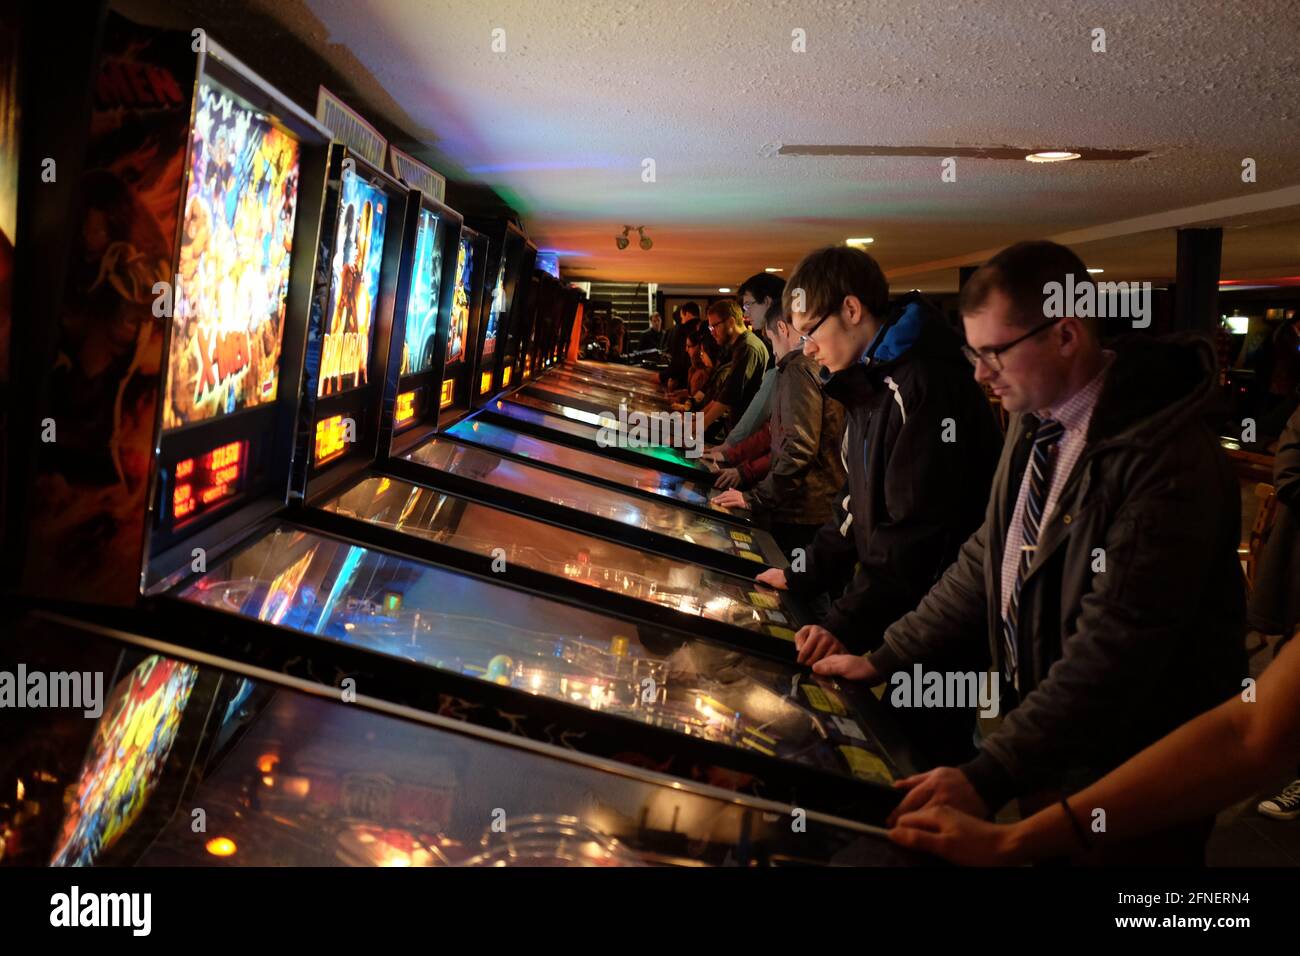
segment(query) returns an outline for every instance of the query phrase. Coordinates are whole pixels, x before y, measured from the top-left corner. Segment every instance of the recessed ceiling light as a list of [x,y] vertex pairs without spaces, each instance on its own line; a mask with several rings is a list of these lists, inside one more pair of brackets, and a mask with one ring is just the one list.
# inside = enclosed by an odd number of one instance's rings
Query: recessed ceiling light
[[768,273],[774,273],[783,271],[783,269],[774,267],[766,267],[764,271]]
[[846,245],[858,247],[867,245],[873,243],[874,239],[871,237],[850,237],[845,240]]
[[1090,274],[1100,274],[1104,272],[1104,270],[1100,268],[1088,268],[1086,271]]
[[1035,152],[1030,154],[1025,157],[1027,161],[1039,163],[1047,163],[1067,161],[1081,158],[1081,154],[1076,152],[1060,150],[1048,150]]
[[718,292],[724,294],[729,293],[733,290],[729,287],[719,287]]

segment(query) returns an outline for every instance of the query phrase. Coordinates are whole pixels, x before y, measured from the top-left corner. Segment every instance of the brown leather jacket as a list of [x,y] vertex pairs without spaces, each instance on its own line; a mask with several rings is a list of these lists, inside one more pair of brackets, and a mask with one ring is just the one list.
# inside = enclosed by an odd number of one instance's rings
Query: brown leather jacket
[[845,481],[846,472],[840,456],[845,416],[844,405],[823,395],[816,361],[797,349],[779,359],[769,424],[771,441],[770,462],[766,476],[746,493],[753,511],[775,522],[819,525],[831,518],[835,496]]

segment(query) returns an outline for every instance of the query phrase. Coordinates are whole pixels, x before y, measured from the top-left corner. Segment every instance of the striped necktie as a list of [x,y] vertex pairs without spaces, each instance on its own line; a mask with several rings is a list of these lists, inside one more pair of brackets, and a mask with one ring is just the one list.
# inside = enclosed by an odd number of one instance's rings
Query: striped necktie
[[1004,676],[1019,692],[1020,684],[1018,627],[1019,601],[1023,584],[1037,546],[1043,512],[1051,485],[1055,459],[1052,453],[1064,433],[1064,427],[1058,420],[1042,419],[1035,433],[1030,470],[1028,475],[1029,485],[1022,521],[1023,539],[1017,573],[1004,621]]

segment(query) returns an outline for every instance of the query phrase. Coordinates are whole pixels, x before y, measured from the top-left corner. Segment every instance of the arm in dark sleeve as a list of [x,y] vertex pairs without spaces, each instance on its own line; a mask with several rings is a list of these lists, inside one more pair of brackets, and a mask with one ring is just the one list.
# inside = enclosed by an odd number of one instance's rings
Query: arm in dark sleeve
[[851,529],[851,518],[846,506],[850,501],[850,487],[847,479],[834,501],[830,519],[818,530],[811,543],[807,546],[802,564],[803,570],[798,570],[800,563],[792,558],[792,567],[785,573],[788,589],[797,594],[814,595],[824,591],[834,594],[843,589],[848,582],[857,561],[856,545]]
[[[901,618],[886,630],[881,647],[869,655],[870,661],[883,676],[910,667],[915,663],[949,661],[980,653],[979,649],[968,647],[970,640],[983,640],[986,628],[988,595],[986,591],[984,571],[989,531],[988,520],[963,544],[956,560],[915,609]],[[982,653],[987,657],[986,645]]]
[[[934,389],[917,388],[905,413],[891,402],[889,429],[897,429],[885,464],[883,513],[872,529],[856,576],[828,614],[823,625],[850,649],[860,652],[876,648],[890,625],[918,606],[956,554],[959,544],[978,522],[979,510],[987,502],[993,459],[987,446],[992,421],[977,418],[992,415],[982,397],[974,390],[941,383]],[[950,419],[957,425],[953,441],[945,441],[945,424]],[[983,494],[972,500],[971,482],[983,487]]]
[[752,487],[762,481],[767,474],[771,466],[771,453],[753,459],[741,465],[740,470],[743,487]]
[[1300,512],[1300,408],[1288,420],[1279,442],[1274,465],[1274,485],[1278,502]]

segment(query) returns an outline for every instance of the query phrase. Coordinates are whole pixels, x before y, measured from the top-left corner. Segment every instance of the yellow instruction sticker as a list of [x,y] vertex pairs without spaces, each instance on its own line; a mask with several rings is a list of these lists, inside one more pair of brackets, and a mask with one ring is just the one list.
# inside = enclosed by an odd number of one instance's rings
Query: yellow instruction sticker
[[779,600],[773,595],[756,592],[748,592],[749,599],[752,604],[757,607],[767,609],[775,609],[779,607]]
[[796,632],[786,627],[771,625],[767,625],[765,629],[770,635],[794,642]]
[[762,557],[751,551],[742,551],[736,552],[745,558],[746,558],[758,563],[765,563]]
[[853,775],[860,778],[891,785],[895,779],[885,764],[878,756],[860,747],[849,745],[844,745],[837,748],[845,758]]
[[730,531],[730,536],[734,541],[747,544],[752,542],[752,535],[738,531]]
[[810,705],[816,709],[826,713],[844,716],[847,712],[839,698],[820,687],[812,684],[800,684],[802,689]]

